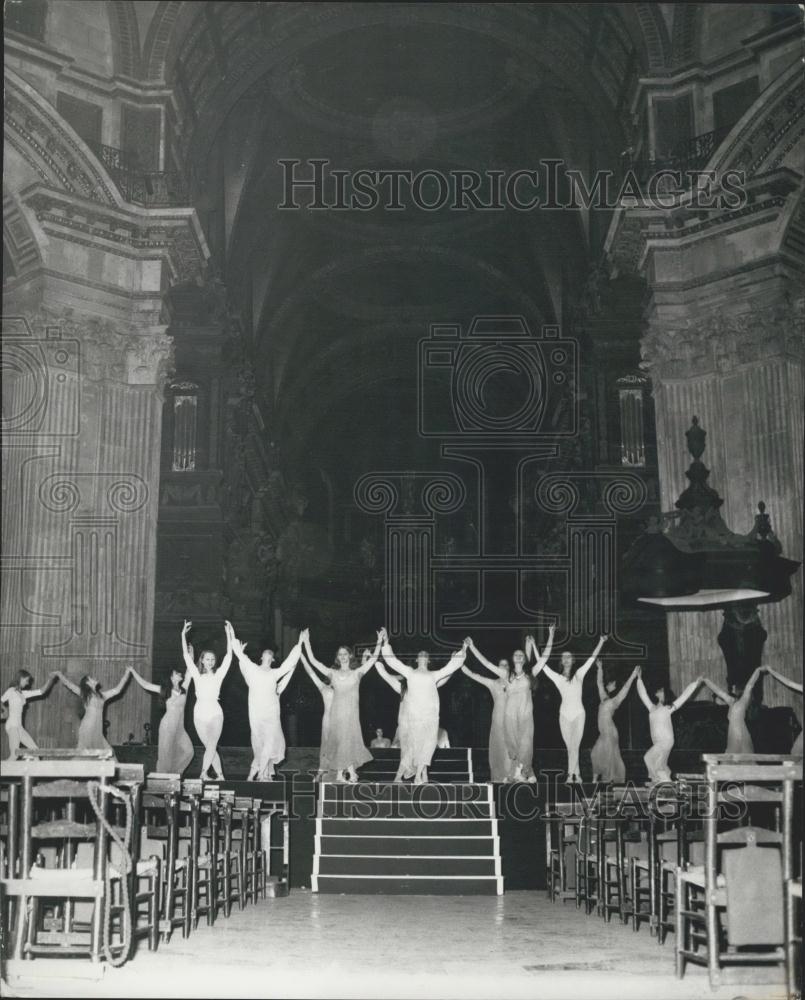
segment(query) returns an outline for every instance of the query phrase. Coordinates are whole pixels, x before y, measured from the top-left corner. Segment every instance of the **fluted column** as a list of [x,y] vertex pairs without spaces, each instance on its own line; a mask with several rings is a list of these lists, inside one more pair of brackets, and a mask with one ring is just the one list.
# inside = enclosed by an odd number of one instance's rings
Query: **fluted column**
[[[2,629],[0,637],[6,685],[16,669],[28,669],[40,683],[51,670],[60,669],[77,681],[84,672],[97,677],[104,689],[114,684],[130,662],[145,676],[150,676],[163,378],[171,356],[171,344],[162,326],[122,324],[83,313],[71,306],[55,307],[52,302],[34,312],[21,309],[18,318],[3,322],[4,387],[3,468],[4,473]],[[30,704],[27,724],[42,746],[75,746],[80,707],[75,697],[59,684],[45,701]],[[107,708],[110,743],[122,742],[131,731],[141,738],[143,723],[150,718],[149,698],[132,682],[122,697]]]
[[[656,299],[643,345],[644,362],[651,372],[655,398],[662,510],[671,510],[685,483],[685,471],[689,458],[684,447],[685,433],[694,414],[708,433],[707,462],[711,469],[710,482],[724,499],[723,521],[735,532],[750,532],[759,500],[764,500],[785,555],[801,560],[803,549],[802,500],[803,468],[803,378],[802,333],[805,310],[802,298],[790,300],[781,287],[777,302],[754,306],[750,289],[734,300],[709,309],[693,300],[683,310],[677,301],[672,315]],[[724,619],[720,611],[668,615],[671,680],[677,690],[701,673],[723,678],[723,658],[716,639]],[[802,676],[802,570],[792,577],[793,594],[778,604],[760,606],[760,618],[769,633],[763,659],[790,676]],[[768,705],[792,705],[799,715],[802,702],[778,684],[766,683],[763,697]]]

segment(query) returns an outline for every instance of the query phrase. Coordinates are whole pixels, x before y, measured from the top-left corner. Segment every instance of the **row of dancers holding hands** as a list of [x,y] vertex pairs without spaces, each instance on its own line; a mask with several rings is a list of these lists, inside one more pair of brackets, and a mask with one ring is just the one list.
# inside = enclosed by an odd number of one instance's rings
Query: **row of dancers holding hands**
[[[597,665],[598,737],[592,751],[593,780],[623,782],[625,773],[614,716],[636,680],[639,695],[649,714],[652,745],[644,757],[650,781],[669,779],[668,759],[674,740],[671,715],[692,696],[703,681],[728,707],[728,753],[752,753],[752,741],[744,719],[754,685],[763,670],[801,694],[803,686],[768,667],[757,668],[742,691],[726,692],[704,677],[692,682],[677,699],[667,702],[667,691],[660,687],[652,701],[636,666],[619,690],[616,680],[605,682],[599,654],[607,638],[603,635],[589,657],[577,670],[572,652],[562,652],[559,672],[547,666],[556,629],[550,627],[547,642],[541,653],[532,635],[508,660],[489,661],[468,637],[443,668],[431,671],[428,653],[418,653],[415,666],[406,665],[393,653],[385,628],[378,632],[375,651],[366,650],[359,664],[349,646],[338,647],[333,665],[328,667],[313,655],[308,629],[301,631],[296,644],[278,667],[272,650],[263,650],[259,664],[249,659],[230,622],[225,622],[226,652],[219,666],[213,651],[203,649],[196,661],[187,637],[193,623],[186,621],[180,634],[185,670],[173,670],[166,685],[151,684],[129,666],[118,684],[104,691],[97,679],[85,674],[77,684],[56,670],[41,688],[34,688],[32,675],[20,670],[16,683],[1,695],[7,714],[5,726],[12,758],[20,747],[37,748],[22,724],[26,701],[46,695],[57,678],[83,702],[83,714],[78,733],[77,749],[105,749],[109,746],[103,735],[104,705],[121,694],[131,676],[147,692],[161,697],[166,708],[159,726],[157,771],[182,773],[193,758],[193,745],[183,725],[187,691],[191,682],[197,690],[193,721],[204,748],[201,778],[210,778],[210,769],[224,777],[217,748],[224,722],[219,693],[234,656],[249,689],[248,706],[253,757],[248,780],[270,780],[286,749],[280,718],[280,697],[300,661],[322,695],[323,711],[319,774],[335,774],[336,780],[357,781],[357,769],[373,757],[363,742],[359,712],[360,679],[373,667],[400,696],[397,731],[402,756],[395,781],[410,778],[425,783],[439,733],[439,689],[458,669],[489,690],[493,703],[489,740],[490,773],[492,781],[533,781],[533,683],[541,672],[556,686],[561,698],[558,722],[568,754],[567,781],[579,781],[579,750],[587,717],[582,700],[583,681],[593,665]],[[493,677],[470,670],[466,663],[469,651]],[[802,754],[802,733],[791,752]]]

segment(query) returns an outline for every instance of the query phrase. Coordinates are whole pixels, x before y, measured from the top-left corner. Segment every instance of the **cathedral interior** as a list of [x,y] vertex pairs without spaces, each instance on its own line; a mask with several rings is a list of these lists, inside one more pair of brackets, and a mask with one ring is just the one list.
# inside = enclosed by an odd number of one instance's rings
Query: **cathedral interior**
[[[181,0],[6,0],[4,16],[2,690],[24,669],[39,683],[57,669],[75,683],[89,673],[110,689],[129,666],[154,685],[181,668],[181,626],[191,620],[194,648],[224,655],[227,620],[255,658],[267,647],[282,661],[305,628],[326,665],[341,642],[370,652],[384,626],[399,657],[427,648],[440,667],[469,634],[495,663],[532,634],[586,660],[603,634],[607,676],[624,676],[637,664],[653,686],[679,693],[700,676],[740,688],[762,663],[802,685],[803,329],[805,318],[805,85],[802,5],[763,3],[288,3]],[[762,677],[748,718],[758,753],[786,755],[802,726],[801,691]],[[132,682],[109,708],[105,734],[121,759],[152,759],[161,706]],[[484,747],[492,710],[485,691],[459,677],[441,692],[441,719],[454,747]],[[281,700],[285,740],[305,764],[322,738],[322,698],[298,669]],[[81,714],[71,689],[61,683],[27,708],[27,725],[42,748],[75,747]],[[675,722],[677,753],[722,752],[728,716],[703,687]],[[248,690],[236,668],[224,682],[222,746],[235,758],[249,745]],[[556,690],[542,681],[534,693],[534,755],[548,763],[563,753]],[[361,687],[360,727],[393,733],[399,699],[372,670]],[[633,697],[618,716],[629,774],[652,742],[648,715]],[[499,178],[506,205],[437,198],[444,177]],[[339,201],[339,186],[365,171],[386,174],[380,198]],[[553,170],[559,204],[523,205],[534,192],[531,172]],[[394,207],[384,200],[404,173],[420,177],[419,198]],[[596,693],[589,680],[582,766],[596,737]],[[540,370],[537,386],[516,358],[526,337]],[[582,919],[560,902],[564,934]],[[197,745],[190,694],[186,728]]]

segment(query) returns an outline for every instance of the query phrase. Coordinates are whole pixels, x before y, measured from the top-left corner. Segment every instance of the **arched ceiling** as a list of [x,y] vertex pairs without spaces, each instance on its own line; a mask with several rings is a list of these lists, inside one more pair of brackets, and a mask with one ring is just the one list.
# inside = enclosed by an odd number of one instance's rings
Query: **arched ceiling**
[[[164,79],[173,89],[176,112],[175,146],[191,170],[195,202],[231,296],[254,332],[254,353],[274,431],[280,442],[295,442],[286,451],[326,466],[379,461],[383,445],[366,413],[393,412],[415,438],[417,344],[433,322],[469,323],[475,314],[521,314],[532,324],[560,322],[599,248],[595,226],[582,211],[322,211],[280,211],[284,180],[278,159],[327,159],[331,169],[498,170],[505,176],[556,158],[583,172],[619,165],[630,101],[639,75],[669,61],[674,47],[659,4],[523,4],[163,2],[143,5],[138,21],[121,11],[112,18],[126,38],[139,37],[138,69],[145,79]],[[134,64],[131,48],[118,43],[119,59]]]

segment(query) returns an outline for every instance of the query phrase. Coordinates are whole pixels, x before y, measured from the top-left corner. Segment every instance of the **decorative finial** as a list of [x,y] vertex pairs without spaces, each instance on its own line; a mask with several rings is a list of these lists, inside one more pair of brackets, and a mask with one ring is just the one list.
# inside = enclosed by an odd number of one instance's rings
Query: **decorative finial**
[[699,425],[699,421],[698,417],[693,415],[691,427],[686,432],[686,437],[688,449],[694,460],[698,461],[703,453],[705,448],[706,432]]

